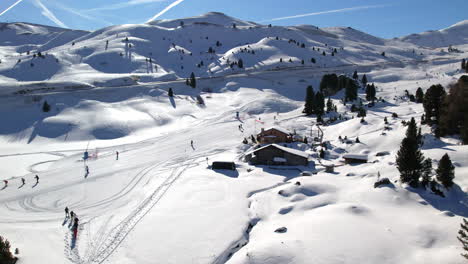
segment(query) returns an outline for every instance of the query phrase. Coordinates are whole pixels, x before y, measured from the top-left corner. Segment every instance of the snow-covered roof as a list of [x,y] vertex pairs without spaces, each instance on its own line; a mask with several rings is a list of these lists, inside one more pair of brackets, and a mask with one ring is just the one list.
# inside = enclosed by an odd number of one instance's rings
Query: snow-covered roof
[[344,153],[343,158],[348,159],[352,159],[367,160],[368,158],[368,156],[363,154],[345,154]]
[[263,129],[266,131],[271,130],[273,129],[289,135],[292,132],[290,132],[286,129],[279,127],[270,127]]
[[269,147],[272,146],[283,151],[299,156],[306,158],[310,157],[308,156],[310,155],[305,152],[295,149],[281,146],[281,145],[274,144],[270,144],[248,152],[245,154],[248,155],[258,151]]

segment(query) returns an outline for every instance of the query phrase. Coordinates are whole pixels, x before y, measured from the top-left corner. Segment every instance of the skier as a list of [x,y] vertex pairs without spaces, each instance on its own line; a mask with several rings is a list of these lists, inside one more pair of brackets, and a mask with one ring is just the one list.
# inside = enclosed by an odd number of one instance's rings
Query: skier
[[193,144],[193,140],[191,140],[191,147],[194,148]]
[[85,171],[86,169],[86,177],[89,173],[89,168],[86,164]]
[[37,175],[35,175],[36,183],[37,185],[39,182],[39,176]]
[[75,217],[75,219],[72,230],[73,230],[73,236],[75,240],[77,237],[78,225],[78,221],[79,221],[77,217]]
[[7,179],[6,181],[5,179],[4,182],[5,186],[3,187],[7,187],[8,183]]
[[116,160],[120,159],[119,158],[119,153],[120,152],[116,151]]
[[22,178],[21,177],[22,185],[25,185],[25,180],[26,179]]
[[239,119],[239,112],[237,110],[236,114],[236,118]]
[[73,222],[73,219],[75,215],[73,211],[70,211],[70,218]]
[[69,211],[68,207],[65,208],[65,213],[67,219],[69,216]]

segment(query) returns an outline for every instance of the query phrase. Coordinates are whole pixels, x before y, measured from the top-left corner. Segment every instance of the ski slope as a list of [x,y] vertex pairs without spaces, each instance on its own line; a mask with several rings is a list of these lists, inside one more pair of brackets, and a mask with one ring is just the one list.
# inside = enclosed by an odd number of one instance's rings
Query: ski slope
[[[466,53],[444,53],[395,40],[383,40],[351,28],[269,27],[242,21],[214,12],[193,19],[156,21],[149,24],[113,26],[93,32],[71,31],[32,25],[4,29],[15,30],[0,47],[0,124],[0,175],[9,182],[7,187],[0,186],[0,233],[20,250],[20,263],[81,263],[353,263],[463,263],[460,244],[456,238],[461,219],[468,216],[468,146],[460,145],[457,137],[435,139],[426,125],[421,128],[425,137],[422,153],[432,159],[434,168],[443,154],[448,153],[455,165],[455,187],[442,198],[425,191],[400,184],[394,158],[406,130],[401,121],[414,117],[418,120],[423,112],[422,105],[410,102],[404,95],[437,83],[447,86],[461,77],[460,62]],[[243,162],[243,155],[251,146],[242,144],[242,140],[266,127],[279,126],[307,137],[315,120],[302,114],[306,85],[312,85],[316,90],[324,73],[352,74],[355,69],[377,85],[377,95],[386,101],[368,109],[364,124],[340,102],[343,91],[332,97],[340,114],[350,118],[322,128],[331,147],[322,163],[339,165],[333,174],[325,173],[310,145],[295,142],[291,146],[307,152],[317,164],[318,174],[299,177],[300,170],[314,170],[313,166],[290,169],[253,166]],[[46,46],[45,37],[61,31],[67,43],[48,46],[46,59],[30,58],[18,49],[23,45]],[[64,211],[66,205],[78,215],[80,222],[77,241],[73,240]],[[343,165],[342,156],[347,153],[366,154],[371,162],[359,165]],[[237,162],[237,171],[212,171],[207,165],[219,160]],[[24,39],[14,37],[20,30],[34,31],[38,40],[25,45]],[[372,188],[379,175],[391,179],[391,187]],[[198,78],[195,90],[186,86],[184,80],[193,70]],[[225,62],[243,58],[246,69],[232,69]],[[346,136],[353,141],[357,136],[362,143],[344,144],[337,137]],[[315,56],[319,63],[302,65],[299,59]],[[335,56],[328,55],[329,47],[346,47]],[[85,151],[98,157],[84,162],[82,158]],[[306,49],[288,42],[290,38],[306,44]],[[41,109],[46,99],[52,110],[45,114]],[[389,118],[390,130],[384,131],[383,117]],[[325,58],[310,47],[328,50]],[[146,60],[151,51],[157,70]],[[255,50],[255,54],[239,52],[240,47]],[[216,54],[205,54],[209,45],[216,49]],[[279,227],[287,227],[286,233],[273,232]],[[168,88],[173,88],[175,97],[167,97]],[[201,96],[206,105],[197,104],[196,96]],[[206,62],[202,68],[194,66],[202,59]],[[126,50],[126,36],[133,46]],[[359,97],[365,98],[364,90],[359,90]],[[41,176],[38,185],[32,177]],[[221,47],[214,46],[217,39],[222,43]],[[468,52],[466,44],[459,49]],[[12,68],[19,57],[23,60]],[[388,155],[376,156],[384,150]],[[399,118],[390,118],[394,111]],[[27,184],[20,185],[23,176]]]

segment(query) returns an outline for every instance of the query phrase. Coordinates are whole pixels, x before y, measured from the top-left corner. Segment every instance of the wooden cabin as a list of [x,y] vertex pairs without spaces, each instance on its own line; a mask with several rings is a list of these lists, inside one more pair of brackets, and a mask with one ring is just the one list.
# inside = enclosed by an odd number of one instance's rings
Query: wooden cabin
[[290,132],[282,128],[276,127],[271,127],[273,128],[263,129],[263,127],[261,131],[257,136],[257,141],[261,144],[268,144],[279,143],[292,142],[292,136]]
[[346,164],[354,164],[363,163],[367,163],[368,158],[367,155],[359,154],[346,154],[344,155],[343,156],[343,160],[344,158]]
[[307,166],[309,162],[308,160],[309,154],[302,151],[286,147],[281,146],[276,144],[272,144],[265,146],[246,153],[245,160],[253,164],[264,165],[274,165],[297,166]]

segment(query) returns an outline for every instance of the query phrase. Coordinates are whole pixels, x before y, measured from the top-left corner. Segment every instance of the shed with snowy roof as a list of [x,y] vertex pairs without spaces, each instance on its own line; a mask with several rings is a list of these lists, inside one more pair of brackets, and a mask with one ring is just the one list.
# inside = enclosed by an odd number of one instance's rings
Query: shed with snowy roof
[[345,163],[349,164],[362,163],[367,163],[368,157],[367,155],[359,154],[346,154],[342,156],[345,161]]
[[309,164],[308,157],[309,159],[309,154],[299,150],[286,147],[276,144],[271,144],[254,150],[250,151],[245,154],[245,160],[253,164],[266,165],[276,165],[297,166],[301,165],[305,166]]

